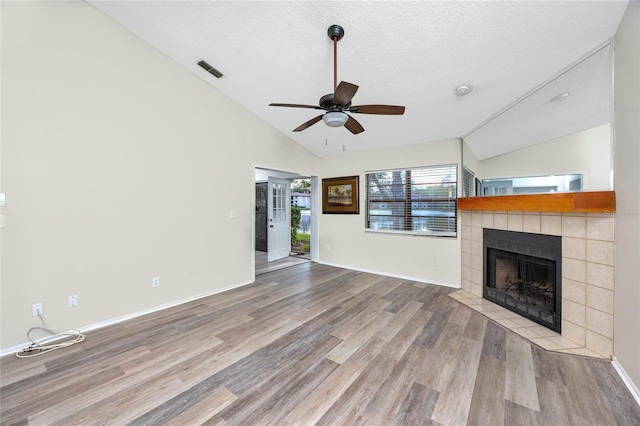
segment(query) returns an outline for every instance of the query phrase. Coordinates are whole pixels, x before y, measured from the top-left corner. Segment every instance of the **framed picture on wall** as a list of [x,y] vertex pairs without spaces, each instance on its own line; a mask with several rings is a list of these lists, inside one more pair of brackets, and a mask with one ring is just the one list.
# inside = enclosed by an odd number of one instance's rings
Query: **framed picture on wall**
[[359,214],[359,176],[348,176],[350,177],[327,178],[322,180],[322,196],[323,214]]

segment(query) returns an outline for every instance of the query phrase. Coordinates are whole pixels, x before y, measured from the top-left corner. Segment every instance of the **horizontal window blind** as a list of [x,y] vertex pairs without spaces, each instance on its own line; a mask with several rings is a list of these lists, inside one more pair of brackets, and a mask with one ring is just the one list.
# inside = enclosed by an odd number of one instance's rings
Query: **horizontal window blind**
[[457,230],[457,164],[405,169],[366,172],[366,229],[371,231],[455,237]]
[[462,183],[463,191],[463,197],[470,197],[475,196],[474,183],[475,176],[473,172],[467,168],[463,166],[463,185]]

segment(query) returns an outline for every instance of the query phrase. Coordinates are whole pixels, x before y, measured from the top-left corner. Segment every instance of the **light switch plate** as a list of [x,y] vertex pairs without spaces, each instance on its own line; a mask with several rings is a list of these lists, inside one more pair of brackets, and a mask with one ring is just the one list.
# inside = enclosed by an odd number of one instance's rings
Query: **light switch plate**
[[0,193],[0,207],[4,207],[6,202],[5,195],[5,193]]

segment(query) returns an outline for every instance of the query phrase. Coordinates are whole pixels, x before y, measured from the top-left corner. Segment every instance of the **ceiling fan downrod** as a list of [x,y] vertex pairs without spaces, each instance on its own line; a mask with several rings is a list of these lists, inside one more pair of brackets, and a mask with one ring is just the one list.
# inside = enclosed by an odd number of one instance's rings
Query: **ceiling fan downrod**
[[340,25],[334,24],[329,27],[327,32],[329,37],[333,42],[334,50],[334,79],[333,92],[335,93],[337,86],[337,42],[341,40],[344,36],[344,29]]
[[295,104],[289,103],[270,103],[269,106],[316,109],[325,112],[305,122],[292,131],[299,132],[322,120],[330,127],[344,127],[354,135],[364,132],[362,125],[348,113],[372,114],[381,115],[403,115],[405,106],[376,104],[352,106],[351,102],[358,89],[357,85],[344,81],[337,83],[337,43],[344,37],[344,30],[340,25],[334,24],[329,27],[327,33],[333,43],[334,49],[334,86],[333,93],[322,96],[318,105]]

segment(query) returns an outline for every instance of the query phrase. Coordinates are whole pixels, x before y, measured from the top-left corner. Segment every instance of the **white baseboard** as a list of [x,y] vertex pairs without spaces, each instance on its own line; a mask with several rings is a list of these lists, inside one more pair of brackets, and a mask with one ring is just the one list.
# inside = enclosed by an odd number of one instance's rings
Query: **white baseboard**
[[[138,317],[166,309],[196,300],[253,283],[256,280],[246,280],[248,281],[239,282],[224,288],[215,290],[175,301],[140,311],[92,324],[80,328],[77,330],[83,333],[112,325]],[[29,346],[32,342],[26,342],[19,345],[0,350],[0,357],[18,352],[24,348]]]
[[30,343],[26,343],[7,348],[0,351],[0,357],[18,352],[23,349],[29,346]]
[[461,288],[461,285],[452,283],[435,281],[436,280],[424,280],[426,279],[396,274],[391,274],[386,272],[373,270],[345,265],[337,264],[336,263],[320,261],[319,264],[357,271],[386,276],[395,278],[402,279],[424,283],[438,285],[457,289]]
[[614,355],[612,358],[612,364],[615,369],[631,393],[635,400],[640,407],[640,390],[629,376],[625,370]]

